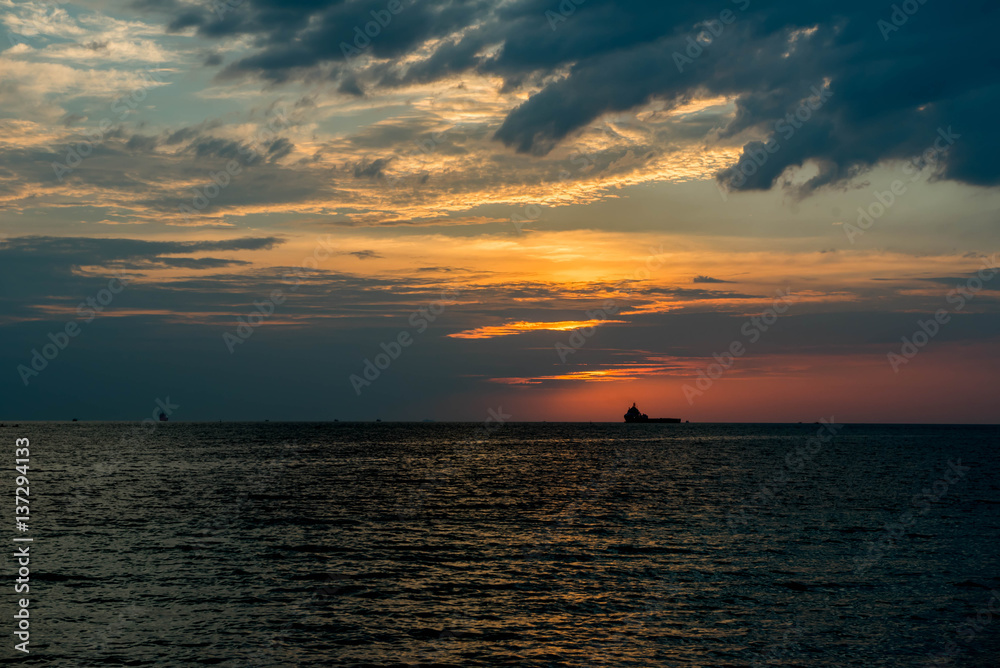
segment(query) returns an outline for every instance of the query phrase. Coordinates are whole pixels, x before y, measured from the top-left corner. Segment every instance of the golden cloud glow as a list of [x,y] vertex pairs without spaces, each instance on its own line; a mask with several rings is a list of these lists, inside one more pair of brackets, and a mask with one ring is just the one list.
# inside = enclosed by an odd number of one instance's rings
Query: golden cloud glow
[[492,382],[508,385],[532,385],[550,381],[604,382],[617,381],[633,381],[648,377],[664,375],[677,368],[671,365],[645,365],[638,364],[618,367],[609,367],[576,371],[563,374],[558,374],[533,377],[517,377],[493,378]]
[[625,321],[615,320],[587,320],[583,321],[537,322],[520,321],[494,326],[485,326],[448,335],[449,338],[475,339],[493,338],[512,335],[535,331],[571,331],[588,327],[595,327],[608,323],[625,324]]

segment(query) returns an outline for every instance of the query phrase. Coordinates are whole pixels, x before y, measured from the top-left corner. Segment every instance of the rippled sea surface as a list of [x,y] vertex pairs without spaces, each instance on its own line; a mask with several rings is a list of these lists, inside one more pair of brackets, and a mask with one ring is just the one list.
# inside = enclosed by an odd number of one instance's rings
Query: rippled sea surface
[[[127,423],[27,423],[0,429],[12,461],[15,436],[31,439],[31,655],[14,652],[10,612],[3,661],[62,665],[387,666],[923,666],[948,649],[952,666],[1000,666],[1000,509],[1000,427],[874,426],[765,425],[510,424],[488,434],[477,424],[165,423],[150,429]],[[12,548],[3,559],[4,573],[13,574]]]

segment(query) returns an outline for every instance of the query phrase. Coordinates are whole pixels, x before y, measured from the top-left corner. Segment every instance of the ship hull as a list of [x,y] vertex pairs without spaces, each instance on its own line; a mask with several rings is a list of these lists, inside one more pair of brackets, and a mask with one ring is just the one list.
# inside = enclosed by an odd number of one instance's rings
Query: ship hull
[[672,423],[676,424],[681,422],[681,418],[647,418],[645,419],[626,419],[626,423]]

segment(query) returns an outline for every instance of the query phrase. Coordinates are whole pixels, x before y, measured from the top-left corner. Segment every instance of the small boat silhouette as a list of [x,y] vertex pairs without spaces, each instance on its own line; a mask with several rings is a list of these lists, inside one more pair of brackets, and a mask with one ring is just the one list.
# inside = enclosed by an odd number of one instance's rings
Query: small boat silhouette
[[649,423],[681,423],[681,418],[650,418],[645,414],[640,412],[635,403],[631,407],[624,416],[625,422],[630,423],[636,422]]
[[159,421],[162,422],[166,422],[168,421],[168,417],[165,413],[161,411],[159,415]]

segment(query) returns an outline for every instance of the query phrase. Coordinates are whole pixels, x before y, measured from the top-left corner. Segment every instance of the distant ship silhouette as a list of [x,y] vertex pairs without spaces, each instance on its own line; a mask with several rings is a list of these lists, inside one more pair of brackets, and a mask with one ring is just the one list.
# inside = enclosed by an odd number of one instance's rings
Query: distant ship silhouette
[[624,416],[625,422],[630,423],[636,422],[649,423],[681,423],[681,418],[649,418],[648,415],[641,413],[634,402],[632,406]]

